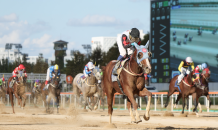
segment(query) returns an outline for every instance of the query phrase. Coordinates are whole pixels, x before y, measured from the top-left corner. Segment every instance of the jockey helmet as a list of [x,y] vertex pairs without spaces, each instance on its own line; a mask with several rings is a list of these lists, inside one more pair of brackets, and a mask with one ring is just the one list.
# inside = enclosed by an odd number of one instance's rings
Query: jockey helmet
[[39,83],[37,82],[39,82],[38,78],[35,82]]
[[205,63],[204,62],[201,66],[203,71],[206,67],[207,69],[207,64]]
[[191,57],[187,57],[186,60],[187,63],[192,63],[193,62]]
[[91,62],[88,63],[88,68],[91,70],[95,68],[94,64]]
[[139,30],[136,28],[132,28],[129,34],[131,34],[129,36],[131,41],[134,42],[139,40],[140,34]]
[[54,67],[54,71],[57,72],[58,72],[59,68],[60,67],[56,64]]
[[18,70],[24,70],[25,68],[23,64],[20,64],[18,68],[20,69]]

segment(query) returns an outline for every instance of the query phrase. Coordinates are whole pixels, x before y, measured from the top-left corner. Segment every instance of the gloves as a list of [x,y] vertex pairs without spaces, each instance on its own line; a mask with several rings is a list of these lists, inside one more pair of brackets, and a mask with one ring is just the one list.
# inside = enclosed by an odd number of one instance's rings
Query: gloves
[[138,44],[134,42],[130,44],[133,46],[135,46],[135,44]]

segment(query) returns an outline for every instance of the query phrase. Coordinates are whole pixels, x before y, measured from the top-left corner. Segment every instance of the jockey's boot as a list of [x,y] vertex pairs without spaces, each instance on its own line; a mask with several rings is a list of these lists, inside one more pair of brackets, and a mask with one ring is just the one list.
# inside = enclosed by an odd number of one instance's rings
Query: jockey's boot
[[112,74],[116,76],[118,75],[117,72],[118,67],[119,69],[120,63],[122,61],[117,61],[117,63],[116,63],[114,68]]
[[16,77],[14,77],[11,81],[9,85],[9,87],[13,89],[13,86],[16,80]]

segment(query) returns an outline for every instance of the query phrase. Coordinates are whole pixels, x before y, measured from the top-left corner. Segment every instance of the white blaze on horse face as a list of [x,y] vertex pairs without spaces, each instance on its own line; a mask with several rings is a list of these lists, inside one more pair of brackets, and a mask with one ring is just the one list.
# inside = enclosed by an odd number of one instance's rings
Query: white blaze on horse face
[[146,63],[149,69],[151,69],[151,66],[149,61],[147,57],[146,62]]

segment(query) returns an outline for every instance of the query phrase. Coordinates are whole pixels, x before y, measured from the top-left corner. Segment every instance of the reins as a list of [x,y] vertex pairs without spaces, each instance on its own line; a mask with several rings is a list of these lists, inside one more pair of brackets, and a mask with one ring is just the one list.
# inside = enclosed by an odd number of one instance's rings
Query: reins
[[131,75],[134,76],[139,76],[143,75],[143,72],[139,74],[134,73],[131,69],[130,63],[132,59],[132,58],[136,61],[133,56],[131,56],[127,66],[127,69],[128,67],[130,71],[129,71],[122,66],[122,67],[124,70],[125,71]]

